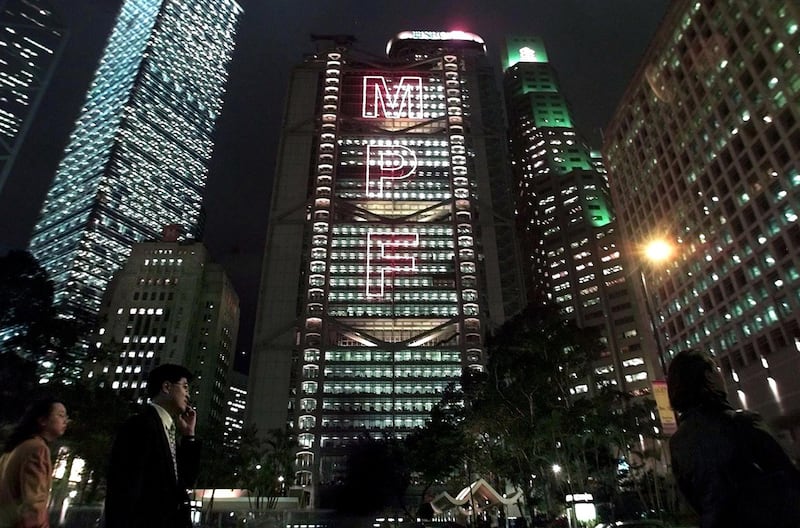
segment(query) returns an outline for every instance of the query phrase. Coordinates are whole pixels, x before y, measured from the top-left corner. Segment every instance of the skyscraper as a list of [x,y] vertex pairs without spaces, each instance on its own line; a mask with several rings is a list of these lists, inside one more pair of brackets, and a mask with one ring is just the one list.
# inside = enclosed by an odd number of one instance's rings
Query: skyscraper
[[114,272],[126,259],[134,242],[158,238],[163,224],[179,224],[187,228],[189,237],[196,236],[202,227],[201,199],[213,145],[212,132],[221,107],[237,19],[242,10],[234,0],[183,2],[172,0],[126,0],[123,5],[33,233],[29,248],[51,275],[56,287],[56,301],[65,317],[89,319],[98,311],[103,290]]
[[712,351],[725,378],[731,401],[761,412],[778,426],[796,430],[800,425],[800,280],[800,105],[800,6],[797,2],[772,0],[674,1],[632,80],[606,132],[604,146],[614,197],[627,241],[633,248],[656,236],[667,240],[674,246],[674,258],[660,267],[645,265],[648,290],[668,357],[687,347]]
[[62,21],[49,2],[45,0],[7,0],[0,2],[0,193],[3,188],[14,161],[59,59],[68,35]]
[[593,370],[597,381],[577,380],[571,390],[575,395],[596,390],[593,384],[610,385],[631,394],[642,395],[650,393],[650,383],[657,370],[649,360],[657,355],[646,350],[651,340],[643,339],[634,293],[636,275],[627,273],[624,266],[616,219],[611,202],[606,175],[599,153],[592,151],[578,134],[572,114],[541,39],[534,37],[510,37],[507,42],[504,64],[504,84],[510,132],[509,137],[515,184],[515,200],[518,226],[526,260],[530,300],[546,299],[556,304],[581,327],[598,327],[602,329],[605,349]]
[[272,201],[250,378],[248,415],[261,431],[290,424],[299,434],[296,485],[305,486],[330,483],[340,477],[347,446],[361,435],[401,437],[424,423],[450,383],[457,383],[463,370],[484,368],[484,334],[523,307],[524,295],[515,246],[501,102],[481,37],[465,32],[410,31],[398,34],[388,45],[388,58],[382,61],[351,48],[352,36],[318,37],[321,50],[292,71]]
[[204,427],[214,424],[222,427],[227,413],[229,380],[232,372],[239,321],[239,298],[222,267],[211,261],[206,249],[201,243],[192,241],[178,242],[172,236],[162,241],[138,243],[133,246],[131,255],[115,275],[106,292],[100,312],[100,321],[94,345],[105,359],[94,365],[93,376],[102,384],[121,391],[140,401],[146,400],[146,378],[151,369],[163,363],[178,363],[186,366],[195,376],[190,388],[192,403],[197,409],[199,423]]

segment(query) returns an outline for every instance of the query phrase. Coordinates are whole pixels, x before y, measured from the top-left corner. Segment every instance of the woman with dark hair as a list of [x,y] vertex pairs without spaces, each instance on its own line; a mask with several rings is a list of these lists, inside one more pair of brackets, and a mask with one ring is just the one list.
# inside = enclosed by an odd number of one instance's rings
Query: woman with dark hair
[[0,528],[45,528],[49,527],[48,514],[49,493],[52,481],[52,464],[49,444],[64,434],[68,421],[67,411],[63,402],[53,398],[44,398],[33,403],[27,409],[6,443],[0,461]]
[[699,528],[744,527],[800,528],[800,475],[783,449],[768,431],[759,415],[751,412],[734,410],[728,402],[723,381],[711,357],[697,350],[688,350],[678,353],[670,363],[667,378],[670,404],[678,414],[678,430],[670,440],[672,470],[681,491],[700,517]]

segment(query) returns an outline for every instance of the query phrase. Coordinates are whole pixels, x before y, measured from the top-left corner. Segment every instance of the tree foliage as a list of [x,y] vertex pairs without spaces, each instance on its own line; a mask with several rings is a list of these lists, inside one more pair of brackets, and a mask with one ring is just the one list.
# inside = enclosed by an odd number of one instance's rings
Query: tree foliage
[[446,412],[442,407],[438,406],[433,409],[430,419],[423,427],[415,429],[405,440],[405,447],[407,451],[409,469],[417,476],[423,487],[420,497],[424,498],[428,491],[434,484],[446,482],[454,473],[462,468],[466,456],[473,439],[465,433],[463,423],[458,416]]
[[49,279],[46,272],[28,251],[12,251],[0,259],[0,329],[21,325],[26,326],[46,316],[52,307],[53,299],[53,284]]
[[[628,453],[644,422],[637,420],[643,409],[609,385],[598,389],[592,366],[603,348],[598,331],[578,328],[552,306],[531,306],[499,329],[488,341],[489,361],[485,373],[470,373],[461,381],[466,402],[466,425],[477,440],[479,446],[473,465],[479,472],[500,475],[524,491],[532,505],[553,513],[566,493],[591,491],[601,496],[614,494],[618,459]],[[585,386],[585,392],[575,391],[581,385]]]
[[46,272],[29,252],[13,251],[0,258],[0,332],[13,336],[0,343],[0,352],[16,354],[35,362],[53,381],[70,381],[76,379],[78,359],[84,357],[79,342],[88,329],[76,321],[59,318],[54,304],[53,285]]
[[365,435],[348,447],[349,452],[346,458],[346,470],[343,484],[335,486],[333,503],[339,512],[350,514],[364,514],[380,512],[387,509],[395,511],[405,511],[403,499],[410,480],[410,474],[407,462],[407,452],[402,441],[394,438],[375,439]]
[[84,463],[84,473],[76,503],[90,503],[98,501],[104,484],[111,446],[120,424],[139,409],[125,396],[107,387],[101,387],[85,382],[62,384],[50,384],[46,386],[48,392],[57,396],[65,402],[70,418],[70,425],[61,441],[68,448],[69,458],[81,458]]
[[293,471],[294,455],[297,445],[296,439],[291,433],[280,429],[269,430],[264,436],[260,435],[254,427],[249,427],[243,433],[240,446],[233,465],[238,486],[249,491],[250,505],[252,510],[259,511],[266,509],[273,509],[277,503],[277,498],[281,495],[285,485],[285,479],[291,478]]

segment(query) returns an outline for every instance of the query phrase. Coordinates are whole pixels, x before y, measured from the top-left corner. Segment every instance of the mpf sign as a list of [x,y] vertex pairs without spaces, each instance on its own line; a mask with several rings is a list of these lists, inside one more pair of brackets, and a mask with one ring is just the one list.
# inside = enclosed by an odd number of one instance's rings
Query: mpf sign
[[364,76],[362,82],[362,117],[374,119],[396,119],[400,118],[423,119],[422,102],[423,98],[422,77],[402,76],[397,82],[384,76]]

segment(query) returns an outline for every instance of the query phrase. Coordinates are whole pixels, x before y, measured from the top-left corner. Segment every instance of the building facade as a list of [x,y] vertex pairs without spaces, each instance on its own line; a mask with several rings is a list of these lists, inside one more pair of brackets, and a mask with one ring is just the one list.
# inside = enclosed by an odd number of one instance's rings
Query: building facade
[[146,401],[146,378],[151,369],[163,363],[184,364],[196,377],[190,384],[191,402],[198,412],[198,421],[205,427],[211,424],[223,425],[227,414],[228,396],[239,324],[239,303],[238,296],[223,269],[211,261],[205,247],[198,242],[173,241],[146,242],[133,245],[131,254],[121,269],[117,271],[106,292],[100,313],[98,329],[93,344],[98,359],[91,370],[91,376],[104,385],[120,391],[133,400]]
[[5,0],[0,3],[0,89],[0,191],[1,193],[17,154],[34,117],[40,101],[46,90],[66,42],[68,34],[62,20],[48,0]]
[[246,411],[248,376],[238,371],[232,371],[229,381],[226,411],[224,422],[223,439],[224,444],[227,448],[236,449],[241,443],[246,425]]
[[457,384],[464,369],[482,369],[485,361],[484,334],[524,307],[524,295],[514,237],[501,100],[480,36],[459,32],[403,32],[388,44],[388,57],[382,61],[351,48],[352,37],[329,36],[317,43],[322,50],[295,68],[291,78],[272,202],[250,374],[248,415],[261,431],[287,425],[298,433],[297,486],[329,484],[340,478],[347,446],[361,435],[401,437],[424,423],[449,384]]
[[125,262],[133,243],[158,238],[162,224],[183,224],[189,237],[196,237],[202,226],[201,199],[212,149],[212,131],[221,106],[237,20],[242,10],[234,0],[186,2],[171,0],[126,0],[123,4],[73,132],[43,206],[29,248],[47,270],[55,284],[55,299],[62,316],[91,320],[100,307],[102,293],[115,270]]
[[800,276],[800,110],[800,6],[796,2],[769,0],[674,1],[607,129],[604,148],[614,198],[627,240],[633,248],[653,238],[667,239],[675,248],[672,260],[660,266],[644,266],[649,295],[667,358],[686,348],[706,349],[715,355],[733,403],[759,411],[780,427],[797,430],[800,413]]
[[546,300],[555,304],[581,327],[601,328],[605,348],[594,367],[595,380],[577,380],[571,390],[574,394],[591,393],[599,386],[610,386],[633,395],[644,395],[650,392],[650,383],[659,369],[649,359],[657,357],[646,350],[654,343],[639,328],[646,328],[639,317],[634,291],[639,280],[625,269],[618,225],[611,201],[606,174],[600,155],[589,148],[578,134],[570,108],[560,88],[556,71],[550,63],[543,41],[535,37],[509,37],[507,43],[504,64],[504,85],[509,128],[509,140],[514,176],[517,223],[526,259],[525,269],[531,301]]

